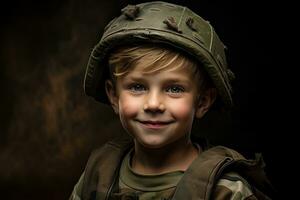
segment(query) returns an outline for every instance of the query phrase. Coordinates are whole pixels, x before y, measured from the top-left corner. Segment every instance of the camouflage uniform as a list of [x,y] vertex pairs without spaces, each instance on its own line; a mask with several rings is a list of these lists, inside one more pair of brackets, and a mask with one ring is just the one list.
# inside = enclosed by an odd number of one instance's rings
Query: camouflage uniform
[[[159,198],[151,198],[156,200],[167,199],[177,200],[190,199],[194,200],[199,199],[207,200],[212,199],[221,200],[238,200],[271,199],[263,193],[271,193],[272,189],[262,169],[260,161],[252,160],[246,160],[242,155],[231,149],[221,146],[205,149],[185,172],[176,185],[172,190],[167,190],[162,193]],[[93,152],[89,160],[85,170],[79,181],[75,186],[72,194],[69,200],[86,200],[94,199],[101,200],[107,199],[111,200],[118,199],[144,199],[139,197],[139,193],[135,191],[120,191],[119,186],[119,175],[121,164],[126,154],[133,147],[133,142],[129,140],[125,139],[126,140],[112,141],[106,144],[101,148]]]

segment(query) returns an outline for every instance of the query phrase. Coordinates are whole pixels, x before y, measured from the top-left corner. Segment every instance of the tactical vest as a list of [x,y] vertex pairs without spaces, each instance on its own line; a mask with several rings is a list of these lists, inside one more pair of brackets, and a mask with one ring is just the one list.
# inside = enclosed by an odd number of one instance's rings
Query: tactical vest
[[[215,185],[225,172],[236,172],[245,179],[251,186],[253,192],[257,199],[270,200],[273,193],[273,189],[263,170],[260,162],[256,160],[247,160],[240,154],[232,149],[221,146],[216,146],[202,152],[199,157],[195,160],[185,172],[184,176],[182,177],[177,186],[174,194],[171,200],[183,200],[187,199],[192,200],[209,200],[213,191]],[[109,200],[113,191],[118,191],[118,182],[120,165],[124,157],[133,145],[132,141],[128,139],[124,139],[117,141],[112,141],[107,143],[101,148],[92,153],[88,161],[85,171],[85,176],[83,182],[82,195],[82,200]]]

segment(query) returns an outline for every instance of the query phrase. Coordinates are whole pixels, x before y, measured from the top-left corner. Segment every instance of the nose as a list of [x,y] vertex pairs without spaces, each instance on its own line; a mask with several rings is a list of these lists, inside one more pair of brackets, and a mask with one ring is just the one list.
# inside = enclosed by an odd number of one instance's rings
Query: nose
[[144,105],[144,111],[146,112],[157,113],[161,113],[165,111],[164,99],[163,99],[164,97],[158,92],[160,91],[149,91],[148,96],[147,94],[146,99]]

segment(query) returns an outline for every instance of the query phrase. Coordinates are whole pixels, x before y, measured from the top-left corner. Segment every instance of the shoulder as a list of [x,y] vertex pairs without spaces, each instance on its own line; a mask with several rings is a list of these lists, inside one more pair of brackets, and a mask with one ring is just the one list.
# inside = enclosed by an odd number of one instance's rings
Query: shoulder
[[101,147],[93,151],[90,156],[85,167],[84,174],[75,188],[75,192],[73,194],[74,196],[73,200],[78,200],[74,197],[79,194],[83,199],[88,199],[96,193],[99,185],[105,189],[109,188],[111,183],[113,183],[115,176],[117,170],[122,160],[124,155],[132,146],[132,141],[130,140],[119,139],[113,140],[106,143]]
[[[117,138],[109,141],[104,144],[100,147],[92,151],[88,160],[86,168],[90,166],[92,166],[97,165],[101,163],[105,163],[109,164],[112,160],[117,159],[130,149],[133,145],[133,140],[127,137],[120,137],[122,138]],[[86,171],[88,170],[87,168]]]
[[83,185],[84,172],[83,171],[82,175],[81,175],[79,180],[74,187],[71,195],[69,198],[69,200],[81,200],[82,187]]
[[216,184],[215,188],[212,195],[212,199],[219,200],[255,200],[257,199],[254,195],[252,191],[251,187],[245,179],[236,173],[232,172],[228,173],[226,173],[220,178]]

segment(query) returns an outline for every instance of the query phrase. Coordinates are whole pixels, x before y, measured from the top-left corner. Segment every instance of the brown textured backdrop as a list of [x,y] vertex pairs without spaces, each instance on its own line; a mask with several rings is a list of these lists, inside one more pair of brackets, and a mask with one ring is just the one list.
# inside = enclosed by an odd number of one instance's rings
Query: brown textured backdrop
[[[98,1],[94,0],[54,1],[17,1],[3,5],[1,9],[2,13],[0,68],[1,109],[0,170],[0,191],[6,199],[67,199],[72,189],[84,167],[90,151],[111,138],[124,134],[116,117],[108,106],[101,105],[84,95],[82,86],[86,62],[92,48],[100,38],[100,34],[107,22],[115,15],[120,13],[120,9],[129,2],[133,3],[137,1]],[[265,117],[269,117],[268,108],[258,104],[257,96],[262,93],[263,97],[271,97],[264,93],[264,89],[269,87],[268,83],[258,88],[256,83],[261,80],[257,71],[263,67],[277,67],[270,60],[277,56],[270,53],[273,38],[262,39],[257,31],[252,28],[256,25],[254,20],[262,19],[258,25],[266,34],[273,31],[272,23],[265,28],[264,24],[272,17],[264,15],[262,10],[256,10],[256,14],[261,14],[253,18],[251,9],[256,8],[255,2],[250,5],[238,4],[231,1],[222,4],[212,1],[202,1],[202,5],[194,1],[177,1],[191,6],[214,25],[221,37],[230,49],[229,61],[238,76],[235,86],[237,104],[233,114],[227,113],[221,115],[213,113],[200,124],[195,126],[196,131],[202,130],[202,134],[209,137],[213,142],[224,144],[246,151],[263,151],[268,161],[273,159],[276,165],[280,160],[275,160],[272,151],[276,139],[270,140],[264,132],[267,126],[261,127]],[[273,176],[278,172],[274,169],[270,168],[268,172],[274,182],[280,182]],[[256,60],[249,59],[249,55],[256,51]],[[266,45],[258,49],[261,41],[265,41]],[[257,109],[265,109],[257,117]],[[250,11],[244,12],[247,5]],[[211,124],[216,119],[217,125]],[[266,104],[266,99],[261,101]],[[267,141],[269,146],[264,146]]]
[[99,33],[109,18],[116,12],[117,2],[84,1],[41,2],[20,2],[10,5],[7,20],[2,33],[1,42],[1,86],[3,98],[1,94],[1,130],[0,165],[1,190],[5,191],[8,199],[17,199],[21,197],[27,199],[66,199],[71,191],[74,184],[82,171],[90,150],[121,133],[108,131],[116,127],[111,110],[107,107],[96,103],[91,99],[85,98],[82,85],[85,65],[92,47],[100,37]]

